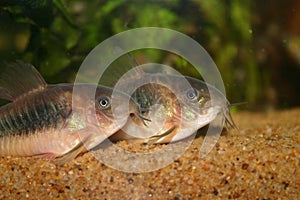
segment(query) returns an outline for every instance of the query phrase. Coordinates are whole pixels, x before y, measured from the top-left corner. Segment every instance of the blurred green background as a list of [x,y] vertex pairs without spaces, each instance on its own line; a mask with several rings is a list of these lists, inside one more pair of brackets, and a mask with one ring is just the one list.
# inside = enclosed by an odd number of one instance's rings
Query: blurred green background
[[[207,1],[195,0],[154,1],[88,0],[1,0],[0,5],[0,60],[12,61],[18,59],[31,63],[42,73],[48,83],[72,82],[81,63],[87,54],[97,45],[104,40],[117,33],[134,28],[151,26],[169,28],[176,30],[188,35],[200,43],[209,53],[217,65],[222,76],[226,89],[228,99],[233,103],[247,101],[246,105],[238,107],[240,109],[265,110],[295,107],[300,105],[300,1],[295,0],[279,1],[271,1],[247,0],[241,1],[237,0],[227,1],[211,0]],[[167,63],[188,76],[198,76],[186,66],[189,65],[176,56],[158,51],[148,51],[138,56],[138,60],[149,60],[161,63]]]

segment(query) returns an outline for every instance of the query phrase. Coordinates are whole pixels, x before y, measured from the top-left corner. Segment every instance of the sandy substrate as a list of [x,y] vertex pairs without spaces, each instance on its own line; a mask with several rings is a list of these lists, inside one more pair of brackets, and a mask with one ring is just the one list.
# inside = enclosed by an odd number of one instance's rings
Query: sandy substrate
[[[99,162],[91,153],[87,153],[77,158],[72,162],[62,166],[57,166],[51,161],[32,158],[0,158],[0,199],[52,199],[56,198],[65,199],[300,199],[300,175],[299,171],[300,149],[300,108],[287,111],[278,111],[267,114],[242,112],[233,116],[240,130],[239,132],[235,131],[222,135],[213,149],[205,158],[199,158],[199,150],[203,140],[203,136],[197,137],[182,156],[166,167],[149,173],[127,173],[113,169]],[[146,150],[150,152],[161,148],[165,145],[138,145],[121,142],[117,146],[124,146],[128,151],[139,152]],[[116,154],[110,154],[100,148],[103,157],[114,159]],[[162,157],[150,162],[159,166]],[[145,170],[149,163],[143,161]]]

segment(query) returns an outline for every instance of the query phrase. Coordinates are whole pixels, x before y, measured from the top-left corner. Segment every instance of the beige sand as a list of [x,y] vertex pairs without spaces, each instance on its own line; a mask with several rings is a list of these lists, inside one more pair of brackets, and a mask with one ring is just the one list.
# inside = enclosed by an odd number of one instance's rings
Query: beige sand
[[[52,161],[32,158],[0,158],[0,199],[52,199],[56,198],[65,199],[296,199],[300,197],[300,176],[299,172],[300,148],[300,109],[277,112],[267,114],[246,112],[234,114],[234,118],[241,132],[233,131],[228,135],[222,135],[217,144],[205,159],[199,158],[199,149],[203,140],[202,136],[196,138],[184,155],[165,168],[149,173],[125,173],[108,167],[102,164],[89,153],[80,156],[74,161],[63,166],[55,166]],[[134,151],[141,151],[145,146],[120,142],[119,145]],[[161,145],[153,145],[150,150],[163,147]]]

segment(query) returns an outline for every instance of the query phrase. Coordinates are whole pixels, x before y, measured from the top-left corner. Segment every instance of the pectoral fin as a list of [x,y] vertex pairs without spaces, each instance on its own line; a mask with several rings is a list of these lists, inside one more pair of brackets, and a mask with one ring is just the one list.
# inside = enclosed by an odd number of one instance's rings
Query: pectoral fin
[[89,139],[91,137],[86,137],[85,139],[80,141],[80,143],[79,143],[72,149],[68,152],[58,157],[56,157],[55,162],[55,164],[60,165],[62,165],[73,160],[75,157],[85,149],[85,145]]
[[157,135],[150,137],[147,141],[147,143],[151,144],[160,143],[167,143],[171,142],[171,141],[174,136],[174,134],[177,132],[172,132],[178,127],[174,126],[173,127],[169,129],[163,133],[159,135]]

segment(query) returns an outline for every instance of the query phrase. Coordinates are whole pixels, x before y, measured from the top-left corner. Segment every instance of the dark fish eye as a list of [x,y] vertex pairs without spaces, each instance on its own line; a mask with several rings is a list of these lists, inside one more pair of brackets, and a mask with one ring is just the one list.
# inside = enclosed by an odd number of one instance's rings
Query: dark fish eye
[[106,96],[101,96],[100,98],[99,96],[98,103],[98,104],[101,109],[107,109],[110,105],[110,98]]
[[189,89],[186,94],[188,99],[191,100],[197,100],[199,96],[199,94],[197,90],[193,89]]

